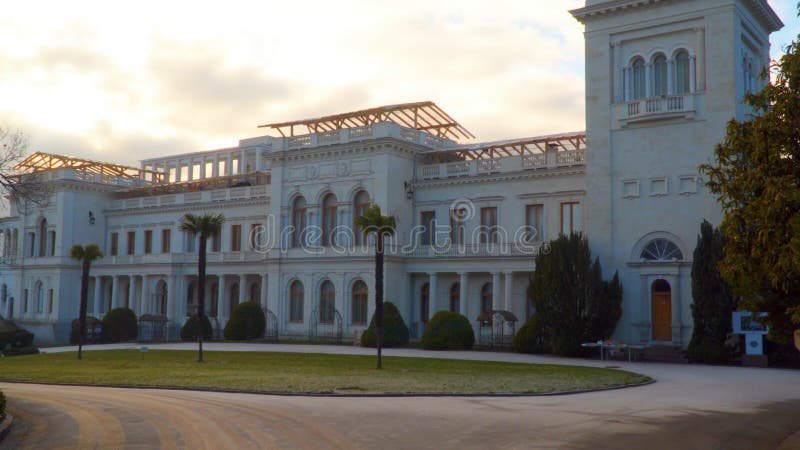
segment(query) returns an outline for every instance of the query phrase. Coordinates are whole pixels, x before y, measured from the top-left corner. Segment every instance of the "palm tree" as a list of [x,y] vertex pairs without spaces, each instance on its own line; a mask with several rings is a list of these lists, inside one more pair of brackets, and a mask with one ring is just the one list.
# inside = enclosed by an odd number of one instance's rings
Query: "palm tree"
[[82,266],[79,314],[78,354],[77,358],[82,360],[82,346],[85,340],[86,330],[86,318],[88,295],[89,272],[91,263],[96,260],[103,257],[101,250],[96,244],[90,244],[85,246],[75,245],[71,248],[70,254],[73,259],[80,261]]
[[218,236],[225,221],[225,217],[221,214],[205,214],[200,216],[196,216],[192,214],[186,214],[183,219],[179,230],[198,236],[199,240],[198,265],[198,289],[197,332],[198,345],[199,353],[198,362],[203,363],[203,345],[205,294],[206,268],[206,243],[208,238],[214,236]]
[[382,369],[382,360],[381,355],[382,349],[383,327],[383,293],[384,239],[394,234],[396,229],[397,223],[396,217],[382,215],[379,205],[372,205],[363,215],[356,218],[355,223],[365,235],[375,234],[375,325],[377,356],[377,368]]

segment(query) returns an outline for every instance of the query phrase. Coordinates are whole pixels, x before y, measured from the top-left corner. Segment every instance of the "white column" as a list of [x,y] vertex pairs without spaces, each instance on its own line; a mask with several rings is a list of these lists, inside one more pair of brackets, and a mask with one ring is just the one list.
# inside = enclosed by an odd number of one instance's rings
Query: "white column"
[[645,82],[646,91],[645,96],[648,98],[653,96],[652,75],[652,64],[648,62],[645,66],[645,72],[646,84]]
[[623,68],[624,88],[624,98],[625,102],[629,102],[631,98],[631,71],[630,67],[626,66]]
[[672,58],[667,61],[667,91],[668,95],[674,95],[674,62]]
[[501,287],[500,278],[500,272],[492,272],[492,310],[500,310],[501,306],[500,305],[500,291]]
[[214,159],[212,169],[212,176],[215,178],[219,176],[219,163],[220,159],[218,154],[216,154]]
[[93,313],[96,317],[99,314],[102,295],[102,277],[99,276],[95,276],[94,294],[93,305]]
[[437,292],[437,274],[434,272],[428,274],[429,276],[429,305],[428,303],[429,311],[429,320],[438,311]]
[[473,320],[469,316],[468,289],[468,272],[462,272],[457,275],[459,275],[459,289],[460,287],[459,296],[460,309],[459,313],[465,315],[469,320]]
[[696,82],[696,89],[699,91],[703,91],[706,85],[705,72],[705,32],[704,28],[695,28],[695,48],[696,60],[695,64]]
[[135,310],[135,283],[136,279],[134,275],[132,275],[128,278],[130,279],[128,293],[128,303],[127,307],[132,310]]
[[149,311],[149,302],[148,281],[147,276],[143,274],[142,278],[141,291],[141,298],[137,310],[137,314],[140,315],[147,314]]
[[176,300],[176,281],[174,275],[167,276],[167,307],[166,314],[169,321],[174,321],[176,318],[177,309]]
[[200,161],[200,179],[204,179],[207,177],[206,170],[206,160],[204,156]]
[[504,272],[505,277],[504,296],[504,310],[508,311],[512,311],[512,301],[513,279],[513,272],[509,271]]
[[249,300],[247,297],[248,292],[247,285],[247,280],[246,275],[242,274],[239,281],[239,298],[237,302],[242,303]]
[[256,149],[255,154],[255,159],[256,171],[260,172],[262,168],[262,153],[261,149]]
[[690,58],[689,71],[690,69],[690,93],[696,92],[696,85],[697,87],[696,78],[696,64],[697,58],[693,54]]
[[266,307],[268,303],[268,274],[262,274],[261,277],[260,301],[260,302],[263,307]]
[[232,175],[232,160],[230,152],[226,154],[225,159],[225,175],[228,176]]
[[239,173],[244,174],[248,172],[246,166],[246,150],[242,150],[241,153],[240,158],[239,169]]
[[217,317],[220,324],[224,327],[227,317],[227,307],[228,303],[227,292],[226,279],[225,275],[218,275],[219,280],[218,285],[218,306]]
[[114,309],[119,307],[119,296],[118,292],[119,288],[119,275],[115,275],[112,277],[111,296],[110,309]]

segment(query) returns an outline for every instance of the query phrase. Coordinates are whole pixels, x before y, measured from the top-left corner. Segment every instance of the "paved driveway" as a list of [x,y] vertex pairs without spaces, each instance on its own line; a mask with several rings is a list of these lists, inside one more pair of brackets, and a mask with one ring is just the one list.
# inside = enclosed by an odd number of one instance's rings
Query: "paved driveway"
[[[615,366],[649,375],[659,381],[649,386],[594,393],[544,397],[486,398],[342,398],[293,397],[180,391],[0,384],[10,399],[11,412],[21,419],[0,447],[17,448],[278,448],[616,448],[747,449],[800,448],[800,371],[613,362]],[[426,356],[595,365],[607,365],[601,362],[498,353],[470,352],[439,353],[390,349],[387,354],[401,356]],[[210,344],[208,350],[310,351],[332,353],[372,353],[365,348],[286,345]],[[194,348],[185,344],[167,344],[158,348]]]

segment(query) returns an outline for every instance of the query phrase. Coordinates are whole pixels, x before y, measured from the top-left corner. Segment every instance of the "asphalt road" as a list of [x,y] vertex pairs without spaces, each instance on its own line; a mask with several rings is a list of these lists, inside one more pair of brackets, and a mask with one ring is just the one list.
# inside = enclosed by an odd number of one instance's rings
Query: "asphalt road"
[[[8,395],[10,412],[19,418],[0,448],[184,448],[188,449],[305,448],[498,448],[753,449],[800,449],[800,371],[658,364],[613,364],[655,377],[659,382],[648,386],[602,392],[561,396],[497,398],[346,398],[293,397],[184,391],[52,386],[0,383],[0,388]],[[490,353],[470,353],[463,355],[475,358],[563,362],[559,359]],[[350,349],[315,347],[310,350],[340,353]]]

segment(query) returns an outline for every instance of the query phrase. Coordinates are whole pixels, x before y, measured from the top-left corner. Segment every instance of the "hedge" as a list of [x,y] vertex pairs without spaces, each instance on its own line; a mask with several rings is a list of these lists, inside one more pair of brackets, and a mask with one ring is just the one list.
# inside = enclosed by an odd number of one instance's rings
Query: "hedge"
[[[87,330],[86,335],[86,340],[83,344],[92,344],[99,343],[102,337],[102,322],[93,316],[86,316],[86,326]],[[74,319],[71,324],[70,343],[74,345],[78,345],[79,319]],[[97,332],[93,333],[89,330],[97,330]]]
[[121,307],[109,311],[102,319],[102,338],[104,342],[110,343],[132,341],[136,339],[138,334],[138,329],[137,318],[134,312],[130,308]]
[[229,320],[225,326],[224,331],[224,336],[226,340],[248,340],[263,337],[265,331],[266,323],[265,316],[261,306],[258,302],[248,301],[239,304],[234,309]]
[[2,391],[0,391],[0,419],[4,418],[5,417],[6,399]]
[[7,331],[0,333],[0,352],[9,345],[12,347],[24,347],[31,346],[34,339],[34,334],[22,329],[15,329],[17,330]]
[[466,317],[455,312],[449,311],[438,311],[429,322],[424,331],[421,342],[423,348],[431,350],[454,350],[471,349],[474,343],[474,332],[472,326]]
[[[383,329],[383,336],[382,347],[398,347],[406,345],[409,340],[409,331],[399,311],[394,303],[390,302],[384,302]],[[375,322],[375,318],[373,314],[369,327],[362,333],[361,340],[362,347],[376,347]]]
[[525,353],[547,353],[545,331],[545,327],[541,326],[541,322],[540,315],[534,315],[528,319],[525,323],[519,330],[514,337],[513,345],[516,352]]
[[3,353],[4,356],[9,357],[25,355],[32,355],[39,354],[39,347],[32,345],[27,346],[19,347],[11,347],[6,349]]
[[[180,336],[183,341],[197,341],[198,325],[198,315],[192,315],[183,326],[180,331]],[[211,323],[207,315],[203,315],[203,339],[208,340],[212,339],[213,331]]]

